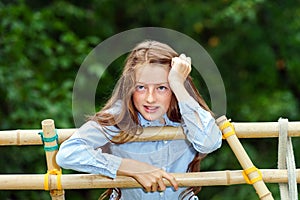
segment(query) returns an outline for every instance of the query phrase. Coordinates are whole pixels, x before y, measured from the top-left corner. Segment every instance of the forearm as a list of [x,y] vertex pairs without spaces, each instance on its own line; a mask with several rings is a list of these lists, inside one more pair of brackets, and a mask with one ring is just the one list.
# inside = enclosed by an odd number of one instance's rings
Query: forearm
[[188,140],[192,143],[195,149],[201,153],[209,153],[215,150],[221,146],[222,139],[220,130],[219,129],[215,122],[215,120],[208,111],[204,110],[193,98],[192,100],[184,102],[180,102],[179,105],[183,120],[183,128]]
[[188,92],[183,84],[179,82],[175,82],[175,83],[170,84],[170,86],[174,94],[175,95],[178,102],[184,102],[184,101],[186,102],[192,99],[192,98]]
[[180,110],[183,120],[183,128],[188,140],[191,142],[196,150],[201,153],[209,153],[215,150],[221,146],[221,133],[219,129],[215,123],[215,119],[212,117],[211,113],[203,109],[199,104],[194,98],[190,96],[183,84],[179,82],[173,82],[170,86],[178,101]]
[[121,158],[107,153],[102,153],[101,149],[96,150],[90,147],[83,144],[78,143],[78,141],[70,141],[67,143],[63,143],[60,148],[56,156],[56,160],[59,166],[66,169],[71,169],[77,171],[89,173],[94,174],[99,174],[113,178],[115,178],[117,173],[117,169],[118,169],[121,162]]
[[121,158],[110,154],[101,148],[109,142],[101,131],[101,127],[94,121],[89,121],[81,127],[67,140],[62,143],[56,156],[56,160],[58,164],[62,167],[66,169],[71,169],[77,171],[95,174],[100,174],[114,178],[121,162]]

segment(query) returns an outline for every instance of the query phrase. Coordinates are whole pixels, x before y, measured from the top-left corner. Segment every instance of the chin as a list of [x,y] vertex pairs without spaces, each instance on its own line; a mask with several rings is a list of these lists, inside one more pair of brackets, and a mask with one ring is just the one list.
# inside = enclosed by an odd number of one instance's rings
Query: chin
[[150,121],[154,121],[158,119],[159,118],[148,117],[144,119],[146,119],[146,120]]
[[162,119],[162,116],[152,116],[150,115],[149,117],[149,114],[146,114],[146,117],[144,114],[144,118],[149,121],[153,121]]

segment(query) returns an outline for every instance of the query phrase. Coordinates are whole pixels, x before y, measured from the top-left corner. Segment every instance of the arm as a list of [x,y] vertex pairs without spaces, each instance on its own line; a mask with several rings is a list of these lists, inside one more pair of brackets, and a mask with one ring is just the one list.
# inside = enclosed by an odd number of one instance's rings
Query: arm
[[143,162],[136,161],[136,160],[121,158],[108,153],[104,153],[101,148],[106,145],[109,141],[101,132],[101,127],[96,122],[90,121],[85,124],[67,140],[61,144],[60,148],[56,156],[56,160],[59,166],[68,169],[95,174],[101,174],[109,177],[114,178],[118,175],[120,175],[132,177],[140,183],[147,192],[151,191],[153,192],[159,190],[164,191],[166,187],[163,181],[163,178],[169,181],[176,191],[178,189],[178,185],[174,177],[163,170]]
[[170,86],[176,97],[179,103],[180,111],[182,115],[183,121],[183,128],[188,140],[191,142],[196,150],[201,153],[209,153],[215,150],[221,146],[222,139],[220,130],[215,123],[215,120],[208,111],[204,110],[188,93],[184,86],[184,82],[188,76],[191,70],[191,59],[183,54],[179,56],[172,59],[172,67],[169,74],[169,82]]
[[186,135],[188,140],[192,143],[193,147],[199,152],[205,154],[210,153],[217,149],[221,146],[222,140],[222,136],[221,132],[215,122],[215,120],[208,111],[204,110],[193,98],[191,101],[185,102],[180,102],[179,105],[181,112],[183,120],[183,124],[182,126]]
[[95,174],[101,174],[112,178],[116,178],[117,170],[121,163],[121,158],[108,153],[102,151],[101,147],[102,147],[110,141],[101,133],[101,127],[97,123],[93,121],[89,121],[77,130],[69,139],[62,143],[58,152],[56,156],[56,161],[58,165],[66,169],[70,169],[78,171],[90,173]]

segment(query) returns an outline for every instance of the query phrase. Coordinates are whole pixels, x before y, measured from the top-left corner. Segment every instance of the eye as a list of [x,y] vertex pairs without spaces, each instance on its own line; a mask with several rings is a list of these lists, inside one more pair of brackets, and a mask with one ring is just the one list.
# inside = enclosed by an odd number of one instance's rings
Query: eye
[[160,91],[166,91],[168,88],[165,86],[159,86],[158,89]]
[[142,85],[137,85],[136,87],[136,91],[144,91],[145,89],[146,88]]

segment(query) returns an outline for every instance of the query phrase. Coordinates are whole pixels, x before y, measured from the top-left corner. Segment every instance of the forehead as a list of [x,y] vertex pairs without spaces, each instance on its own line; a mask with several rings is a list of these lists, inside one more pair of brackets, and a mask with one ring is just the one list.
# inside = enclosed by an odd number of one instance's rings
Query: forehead
[[162,65],[156,64],[148,64],[140,66],[139,66],[136,71],[136,82],[138,82],[148,84],[155,84],[164,83],[168,82],[168,77],[169,71],[168,67]]

